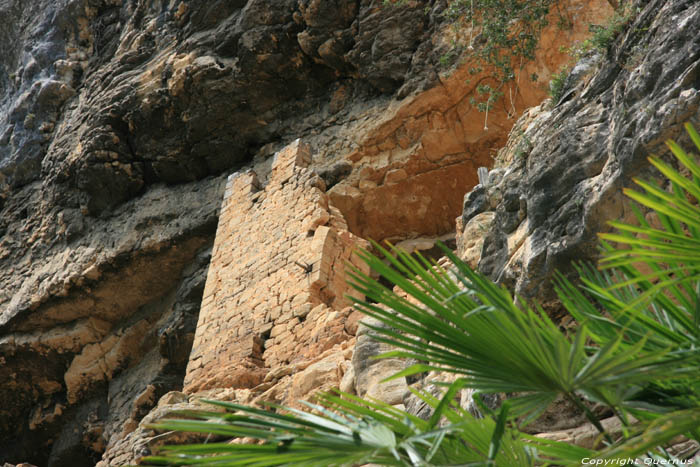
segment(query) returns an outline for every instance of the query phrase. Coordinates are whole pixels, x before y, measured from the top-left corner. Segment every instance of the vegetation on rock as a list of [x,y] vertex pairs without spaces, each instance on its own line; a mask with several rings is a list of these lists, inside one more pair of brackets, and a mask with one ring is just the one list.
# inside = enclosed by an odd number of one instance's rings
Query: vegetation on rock
[[[616,38],[633,18],[633,14],[631,6],[625,4],[622,8],[618,9],[612,16],[607,19],[604,25],[588,25],[593,33],[591,37],[581,42],[576,43],[565,51],[577,62],[589,54],[596,53],[602,54],[606,52]],[[558,73],[554,73],[550,81],[549,92],[552,99],[552,105],[555,105],[562,96],[564,92],[568,76],[574,64],[569,64],[562,67]]]
[[[468,38],[454,42],[453,47],[440,58],[440,65],[444,67],[454,64],[465,51],[476,64],[469,69],[473,76],[488,70],[487,78],[482,78],[475,88],[476,92],[470,99],[470,103],[481,112],[486,112],[485,125],[487,130],[488,113],[507,90],[511,103],[517,93],[521,79],[538,80],[537,74],[523,78],[524,67],[534,59],[542,31],[548,24],[548,17],[552,8],[560,6],[558,0],[450,0],[443,16],[454,27],[468,32]],[[606,26],[593,28],[593,36],[572,51],[573,55],[592,48],[605,49],[631,17],[616,12]],[[554,76],[554,96],[562,88],[567,74],[563,71]],[[561,29],[571,28],[571,21],[560,13],[558,24]],[[621,9],[618,1],[609,0],[615,10]],[[385,0],[385,4],[403,5],[403,0],[395,2]]]
[[549,90],[553,105],[561,98],[565,85],[566,79],[569,73],[566,68],[562,68],[558,73],[553,74],[549,85],[550,89]]
[[[187,412],[188,419],[162,421],[156,428],[207,433],[260,440],[260,444],[217,443],[166,447],[161,455],[145,460],[153,464],[178,465],[359,465],[367,463],[415,466],[440,465],[580,465],[581,459],[676,459],[666,448],[680,434],[700,442],[700,381],[697,377],[700,355],[700,163],[673,142],[668,144],[682,171],[655,157],[649,160],[669,181],[668,189],[638,180],[643,192],[627,191],[628,196],[653,212],[659,222],[652,223],[638,210],[638,226],[615,222],[618,233],[602,234],[604,254],[600,270],[581,264],[582,288],[560,276],[555,283],[562,304],[578,323],[574,331],[560,329],[537,305],[530,305],[477,273],[445,249],[455,269],[447,270],[422,258],[380,248],[392,266],[365,251],[359,255],[384,278],[398,285],[410,298],[398,294],[356,270],[351,283],[368,298],[356,307],[390,327],[371,327],[377,339],[398,349],[383,357],[403,357],[420,361],[392,378],[437,370],[460,375],[439,400],[427,393],[416,394],[435,409],[427,421],[388,405],[345,394],[319,396],[319,404],[308,404],[313,414],[288,408],[280,412],[211,401],[235,413]],[[600,432],[601,446],[588,449],[526,435],[523,430],[559,396],[563,396],[579,407]],[[486,416],[477,419],[453,401],[457,392],[468,386],[482,394],[506,393],[512,396],[496,410],[490,410],[474,396]],[[591,405],[596,404],[618,417],[623,427],[621,435],[607,432]],[[688,132],[700,151],[700,135],[688,126]]]
[[[483,112],[491,110],[498,99],[504,95],[505,87],[514,83],[516,90],[524,66],[535,58],[535,53],[542,30],[548,23],[547,16],[557,0],[528,0],[524,1],[504,0],[451,0],[445,12],[445,16],[454,26],[463,28],[469,31],[469,38],[458,49],[468,51],[479,65],[472,68],[472,74],[480,73],[486,66],[490,71],[488,82],[478,83],[476,96],[471,97],[471,104]],[[510,96],[514,95],[511,89]]]

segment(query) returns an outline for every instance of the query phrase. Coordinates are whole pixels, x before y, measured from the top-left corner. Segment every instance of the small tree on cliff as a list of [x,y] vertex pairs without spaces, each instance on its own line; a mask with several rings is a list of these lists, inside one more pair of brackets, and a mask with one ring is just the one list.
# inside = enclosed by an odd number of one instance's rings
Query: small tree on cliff
[[[464,59],[474,60],[475,65],[469,69],[472,74],[487,73],[475,87],[476,94],[470,98],[471,104],[485,114],[485,129],[487,129],[488,113],[500,98],[507,94],[511,109],[514,113],[514,101],[519,91],[519,85],[522,79],[538,80],[536,75],[522,77],[525,66],[535,59],[535,55],[543,28],[548,25],[548,16],[554,7],[559,11],[561,0],[449,0],[444,15],[451,24],[468,32],[468,37],[459,43],[455,42],[453,49],[442,57],[441,64],[448,64],[464,53]],[[571,28],[571,21],[560,10],[558,25],[561,29]],[[607,0],[616,11],[621,8],[618,0]],[[400,0],[392,4],[400,4],[405,2]]]

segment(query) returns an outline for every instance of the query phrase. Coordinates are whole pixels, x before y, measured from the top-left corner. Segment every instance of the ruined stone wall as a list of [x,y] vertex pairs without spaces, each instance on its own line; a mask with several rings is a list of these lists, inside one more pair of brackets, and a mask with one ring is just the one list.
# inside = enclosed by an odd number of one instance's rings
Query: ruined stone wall
[[366,242],[347,231],[347,226],[339,211],[329,204],[324,182],[308,166],[311,160],[308,146],[298,140],[276,154],[267,183],[264,187],[254,171],[233,174],[229,179],[223,202],[213,251],[192,351],[185,379],[185,392],[191,392],[216,387],[253,387],[261,383],[270,369],[318,355],[324,350],[348,337],[343,330],[343,315],[336,312],[350,304],[345,294],[353,293],[346,285],[345,270],[347,262],[363,267],[352,253],[356,248],[368,246]]

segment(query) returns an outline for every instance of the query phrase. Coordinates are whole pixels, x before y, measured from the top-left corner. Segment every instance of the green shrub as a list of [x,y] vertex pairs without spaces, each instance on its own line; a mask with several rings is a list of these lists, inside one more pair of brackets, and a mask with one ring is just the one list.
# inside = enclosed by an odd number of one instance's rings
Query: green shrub
[[633,17],[631,14],[623,14],[616,12],[601,26],[590,25],[592,36],[580,43],[577,43],[569,49],[570,55],[577,61],[592,51],[606,52],[613,42]]
[[569,71],[565,66],[558,73],[554,73],[550,82],[549,87],[549,93],[552,101],[552,105],[555,105],[562,97],[566,80],[569,75]]
[[599,50],[607,50],[612,43],[614,39],[618,36],[630,19],[630,16],[624,16],[616,12],[612,17],[610,17],[604,26],[596,29],[590,39],[591,45]]

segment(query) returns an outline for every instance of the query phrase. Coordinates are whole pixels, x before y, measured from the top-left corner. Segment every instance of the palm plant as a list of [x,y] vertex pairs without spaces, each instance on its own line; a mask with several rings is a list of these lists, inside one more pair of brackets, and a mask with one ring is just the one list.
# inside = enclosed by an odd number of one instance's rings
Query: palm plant
[[[294,465],[315,466],[376,464],[401,466],[412,465],[453,465],[456,458],[461,465],[482,465],[486,463],[518,467],[533,465],[534,450],[523,442],[522,435],[505,427],[507,410],[498,420],[473,418],[467,413],[459,413],[438,403],[432,418],[426,421],[378,401],[365,401],[351,395],[324,394],[320,398],[321,405],[305,403],[315,414],[288,408],[284,414],[224,402],[208,401],[236,412],[232,414],[204,412],[181,412],[190,419],[164,421],[157,426],[163,429],[206,433],[234,437],[247,437],[262,440],[263,444],[243,444],[215,443],[186,446],[165,446],[161,455],[147,458],[148,465],[248,465],[263,466]],[[445,414],[454,422],[442,427],[437,423]]]
[[[578,265],[582,288],[559,276],[555,284],[560,300],[579,325],[571,332],[560,329],[538,305],[530,305],[474,271],[444,248],[453,266],[446,268],[395,249],[374,245],[390,264],[364,250],[358,254],[372,269],[407,293],[399,295],[357,269],[351,271],[351,285],[368,298],[354,306],[388,326],[370,326],[375,339],[393,345],[396,350],[381,356],[411,358],[420,362],[391,377],[398,378],[428,371],[452,372],[460,376],[439,400],[426,393],[415,393],[435,409],[432,418],[426,421],[379,402],[363,400],[347,394],[321,395],[317,404],[307,404],[312,412],[276,408],[267,410],[217,402],[235,413],[187,412],[188,419],[162,421],[156,427],[258,439],[259,444],[219,444],[165,447],[161,456],[149,458],[146,462],[174,465],[361,465],[367,463],[414,466],[443,465],[579,465],[582,457],[612,459],[639,456],[672,456],[662,449],[679,434],[700,441],[700,348],[698,344],[700,309],[700,166],[675,143],[668,144],[679,165],[690,173],[690,179],[655,157],[649,160],[670,180],[670,191],[639,181],[644,193],[628,191],[628,196],[658,215],[659,226],[653,227],[639,211],[637,226],[613,222],[619,233],[602,235],[604,252],[600,270],[584,264]],[[560,395],[577,405],[606,440],[601,450],[589,450],[527,436],[520,430],[542,413]],[[483,419],[476,419],[453,402],[455,393],[465,386],[483,393],[507,393],[515,395]],[[591,403],[603,404],[623,422],[623,434],[617,439],[607,432],[589,407]],[[700,136],[688,125],[688,132],[700,150]]]

